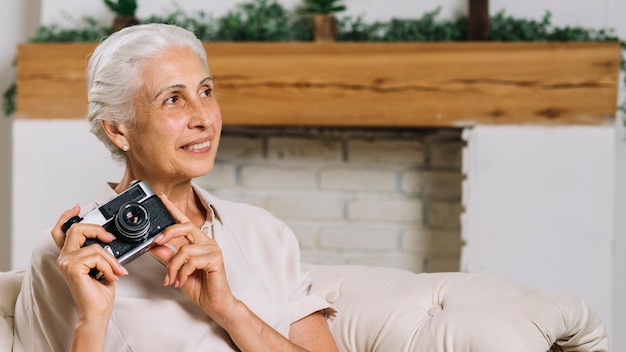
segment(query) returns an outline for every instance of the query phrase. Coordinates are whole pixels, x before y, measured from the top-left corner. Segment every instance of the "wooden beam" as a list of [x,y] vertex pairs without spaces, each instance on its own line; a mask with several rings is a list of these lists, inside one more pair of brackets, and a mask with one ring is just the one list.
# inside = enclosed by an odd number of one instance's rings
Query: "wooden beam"
[[467,35],[469,41],[484,41],[489,39],[489,0],[469,0],[468,23],[468,28]]
[[[469,126],[479,124],[603,124],[616,113],[620,52],[619,43],[498,43],[491,42],[415,43],[216,43],[204,43],[217,90],[225,124],[238,125],[395,126]],[[80,118],[85,115],[87,104],[83,78],[88,56],[95,47],[96,43],[57,44],[20,44],[17,64],[18,80],[17,118]]]

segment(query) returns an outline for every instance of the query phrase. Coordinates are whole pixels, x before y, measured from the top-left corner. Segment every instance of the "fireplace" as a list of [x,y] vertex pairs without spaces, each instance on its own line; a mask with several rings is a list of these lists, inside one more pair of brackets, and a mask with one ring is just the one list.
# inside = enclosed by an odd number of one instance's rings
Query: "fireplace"
[[[615,234],[615,142],[614,119],[618,82],[620,48],[618,43],[373,43],[312,46],[301,43],[207,43],[219,90],[226,131],[214,174],[198,182],[223,198],[249,202],[267,208],[291,226],[302,244],[303,259],[310,262],[379,264],[402,267],[416,271],[458,270],[501,275],[531,285],[573,293],[589,302],[607,321],[612,315],[612,293],[623,287],[622,265],[612,264],[624,251],[623,240]],[[98,161],[109,156],[85,131],[84,108],[84,59],[96,44],[50,44],[22,44],[18,53],[18,117],[13,124],[13,169],[11,238],[13,267],[23,267],[36,237],[69,205],[64,199],[88,200],[104,181],[119,179],[113,168]],[[34,140],[46,148],[31,148]]]
[[201,185],[222,198],[255,204],[268,210],[290,226],[300,241],[304,261],[316,263],[363,264],[399,267],[418,272],[459,271],[461,244],[460,228],[462,168],[461,159],[463,144],[460,128],[333,128],[311,127],[256,127],[226,126],[224,130],[214,172],[198,181]]

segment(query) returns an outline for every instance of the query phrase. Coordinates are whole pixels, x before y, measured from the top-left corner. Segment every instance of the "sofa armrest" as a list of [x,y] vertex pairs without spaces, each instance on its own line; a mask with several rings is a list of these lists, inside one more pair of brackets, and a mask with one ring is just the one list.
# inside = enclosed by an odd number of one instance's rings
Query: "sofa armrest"
[[19,294],[24,273],[23,271],[12,271],[10,272],[0,272],[0,352],[11,352],[13,344],[13,320],[15,308],[15,303]]
[[491,276],[459,273],[417,274],[400,269],[376,267],[339,265],[306,265],[312,273],[314,292],[328,300],[339,313],[328,323],[341,351],[392,351],[467,352],[471,351],[546,352],[556,343],[565,351],[608,351],[608,339],[602,322],[582,301],[564,294],[533,289]]

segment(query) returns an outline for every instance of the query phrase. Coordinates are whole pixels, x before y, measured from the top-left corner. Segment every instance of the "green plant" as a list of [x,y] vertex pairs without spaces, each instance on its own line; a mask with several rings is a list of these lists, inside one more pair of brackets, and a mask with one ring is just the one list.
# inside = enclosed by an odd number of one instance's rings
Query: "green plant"
[[[439,7],[415,19],[400,19],[394,18],[386,22],[365,23],[361,18],[346,17],[339,19],[339,41],[459,41],[466,40],[467,16],[461,16],[451,20],[442,20],[438,18],[441,9]],[[490,17],[490,41],[620,41],[611,30],[597,30],[579,27],[556,27],[551,24],[551,14],[548,10],[540,21],[509,16],[503,10]]]
[[193,32],[201,41],[213,41],[217,40],[217,25],[215,20],[204,12],[202,11],[198,11],[191,15],[183,11],[181,8],[177,7],[173,12],[165,16],[154,15],[140,21],[140,23],[163,23],[175,25],[185,28]]
[[280,4],[273,0],[253,0],[246,3],[241,3],[237,5],[235,10],[229,12],[223,17],[218,19],[217,40],[230,41],[284,41],[293,40],[290,25],[290,17],[288,11]]
[[354,18],[350,17],[346,17],[339,19],[339,30],[338,41],[460,41],[466,39],[467,17],[459,17],[453,20],[440,20],[437,18],[441,10],[440,6],[434,10],[425,13],[420,17],[416,19],[402,19],[394,18],[386,22],[375,22],[371,24],[367,24],[360,17]]
[[14,112],[16,108],[16,102],[15,97],[17,93],[17,85],[14,81],[3,94],[3,98],[2,109],[5,115],[8,116]]
[[346,6],[342,2],[344,0],[304,0],[303,5],[300,10],[305,13],[312,14],[326,14],[337,13],[345,10]]
[[619,41],[612,31],[603,29],[598,30],[574,26],[556,27],[552,25],[551,20],[552,14],[548,10],[544,15],[540,21],[518,18],[507,15],[503,10],[490,18],[490,40],[495,41]]
[[104,4],[113,12],[118,16],[134,17],[137,9],[137,0],[119,0],[115,1],[111,0],[104,0]]
[[436,20],[439,14],[441,9],[438,8],[433,11],[427,12],[421,17],[417,19],[393,19],[385,25],[385,33],[381,40],[386,41],[458,41],[466,39],[467,17],[459,17],[453,20]]
[[361,16],[354,17],[350,16],[345,16],[337,20],[338,33],[337,38],[338,41],[353,41],[357,42],[364,41],[381,41],[385,31],[385,24],[381,22],[366,23]]

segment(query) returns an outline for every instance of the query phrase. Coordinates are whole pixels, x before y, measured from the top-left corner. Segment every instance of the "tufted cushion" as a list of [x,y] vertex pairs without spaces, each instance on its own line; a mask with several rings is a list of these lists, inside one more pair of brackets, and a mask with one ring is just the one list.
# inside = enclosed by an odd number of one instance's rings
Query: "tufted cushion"
[[596,315],[592,313],[584,302],[566,295],[536,290],[489,276],[457,273],[419,274],[397,269],[361,266],[324,266],[308,265],[313,277],[314,291],[332,303],[339,313],[328,323],[341,351],[361,351],[400,352],[404,351],[455,352],[473,351],[490,352],[547,352],[555,341],[562,345],[564,351],[608,351],[607,337],[603,325]]
[[[608,348],[607,336],[602,323],[584,302],[566,295],[531,289],[493,277],[458,273],[418,274],[391,268],[341,265],[337,266],[306,265],[313,274],[314,291],[332,303],[339,311],[329,325],[341,351],[359,351],[400,352],[404,351],[453,352],[475,351],[544,352],[556,341],[564,352],[581,351],[606,352]],[[13,320],[14,306],[24,272],[0,273],[0,352],[11,352],[13,340]]]
[[24,272],[0,272],[0,314],[1,318],[0,325],[0,352],[9,352],[12,350],[13,340],[13,320],[15,303],[20,289]]

